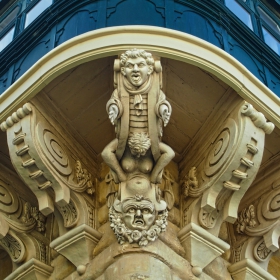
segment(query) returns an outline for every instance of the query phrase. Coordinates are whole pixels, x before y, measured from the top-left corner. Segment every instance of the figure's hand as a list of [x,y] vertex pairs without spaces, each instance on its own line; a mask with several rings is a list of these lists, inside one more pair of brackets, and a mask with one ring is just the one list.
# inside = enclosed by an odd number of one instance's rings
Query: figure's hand
[[114,123],[119,113],[119,109],[118,109],[117,105],[112,104],[109,108],[109,118],[112,124],[114,125]]
[[169,108],[164,104],[162,104],[159,108],[159,112],[164,124],[164,128],[167,125],[170,119],[170,115],[171,115],[169,111]]

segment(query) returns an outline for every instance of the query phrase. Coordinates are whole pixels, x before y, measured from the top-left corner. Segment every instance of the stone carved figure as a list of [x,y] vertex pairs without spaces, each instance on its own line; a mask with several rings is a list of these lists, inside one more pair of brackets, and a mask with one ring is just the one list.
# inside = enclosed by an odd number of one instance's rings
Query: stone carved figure
[[111,123],[116,126],[117,137],[103,150],[102,155],[103,159],[111,169],[116,182],[124,182],[128,180],[137,173],[140,173],[146,177],[153,183],[159,183],[161,179],[163,169],[170,161],[174,156],[173,150],[168,146],[160,141],[162,134],[162,123],[165,127],[169,121],[171,113],[171,107],[164,94],[160,89],[159,74],[154,71],[155,63],[151,54],[141,50],[133,49],[125,52],[120,58],[120,65],[121,75],[118,75],[119,79],[118,86],[113,93],[111,98],[108,102],[106,107]]
[[119,183],[119,192],[110,208],[110,217],[111,225],[120,243],[129,242],[138,242],[142,246],[155,239],[166,226],[167,208],[166,202],[162,200],[160,190],[157,184],[161,182],[163,170],[175,155],[173,150],[161,141],[162,133],[162,127],[167,125],[170,119],[172,108],[161,89],[161,67],[159,61],[155,61],[151,54],[143,50],[131,49],[122,54],[119,59],[115,60],[115,89],[106,107],[111,123],[115,126],[116,138],[106,146],[102,153],[102,157],[111,170],[115,183]]

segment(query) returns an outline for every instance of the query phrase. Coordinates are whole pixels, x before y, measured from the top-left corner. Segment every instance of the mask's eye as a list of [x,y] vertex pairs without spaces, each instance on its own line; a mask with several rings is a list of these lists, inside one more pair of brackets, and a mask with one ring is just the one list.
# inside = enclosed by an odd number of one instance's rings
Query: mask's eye
[[127,211],[127,213],[135,213],[136,212],[135,208],[129,208]]
[[127,66],[127,68],[132,69],[133,69],[134,66],[133,65],[129,63]]
[[140,68],[144,67],[146,65],[143,63],[141,63],[137,66]]
[[143,210],[142,208],[142,213],[145,214],[150,214],[151,213],[150,209],[146,208],[144,208]]

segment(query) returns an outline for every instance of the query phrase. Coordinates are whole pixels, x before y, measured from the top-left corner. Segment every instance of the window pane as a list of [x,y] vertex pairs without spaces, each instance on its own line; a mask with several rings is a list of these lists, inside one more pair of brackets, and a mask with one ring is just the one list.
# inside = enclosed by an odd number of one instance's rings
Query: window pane
[[265,42],[279,55],[280,55],[280,42],[270,33],[263,27],[262,28],[262,29],[264,37]]
[[10,23],[14,20],[18,13],[20,8],[18,7],[20,6],[16,6],[12,11],[13,12],[11,12],[1,21],[0,26],[0,31],[1,31]]
[[25,28],[32,22],[47,8],[52,4],[52,0],[42,0],[38,2],[30,11],[26,13],[25,24]]
[[268,26],[272,28],[272,30],[276,32],[276,33],[280,35],[280,31],[279,27],[275,21],[266,13],[259,7],[257,7],[259,13],[262,20],[267,24],[268,24]]
[[10,29],[0,40],[0,51],[1,51],[13,40],[14,30],[15,28],[14,27]]
[[251,17],[250,13],[249,13],[240,5],[234,0],[225,0],[225,3],[228,8],[244,23],[252,30],[253,30],[252,21],[251,22]]

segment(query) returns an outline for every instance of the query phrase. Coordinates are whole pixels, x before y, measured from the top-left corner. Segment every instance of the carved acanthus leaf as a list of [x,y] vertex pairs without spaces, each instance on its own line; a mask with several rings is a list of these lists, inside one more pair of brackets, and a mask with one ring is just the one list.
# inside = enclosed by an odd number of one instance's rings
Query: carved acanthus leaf
[[254,249],[254,256],[256,259],[257,260],[261,262],[265,261],[271,255],[272,251],[267,248],[265,243],[263,239],[257,243]]
[[65,205],[67,206],[59,207],[59,210],[61,214],[63,217],[64,221],[64,225],[66,228],[70,228],[75,226],[78,220],[78,212],[75,205],[71,199],[69,203],[69,204]]
[[13,235],[9,234],[7,234],[4,238],[0,239],[0,245],[4,247],[6,251],[10,256],[12,260],[16,263],[20,263],[24,259],[25,255],[25,249],[24,245],[21,240],[17,238]]

